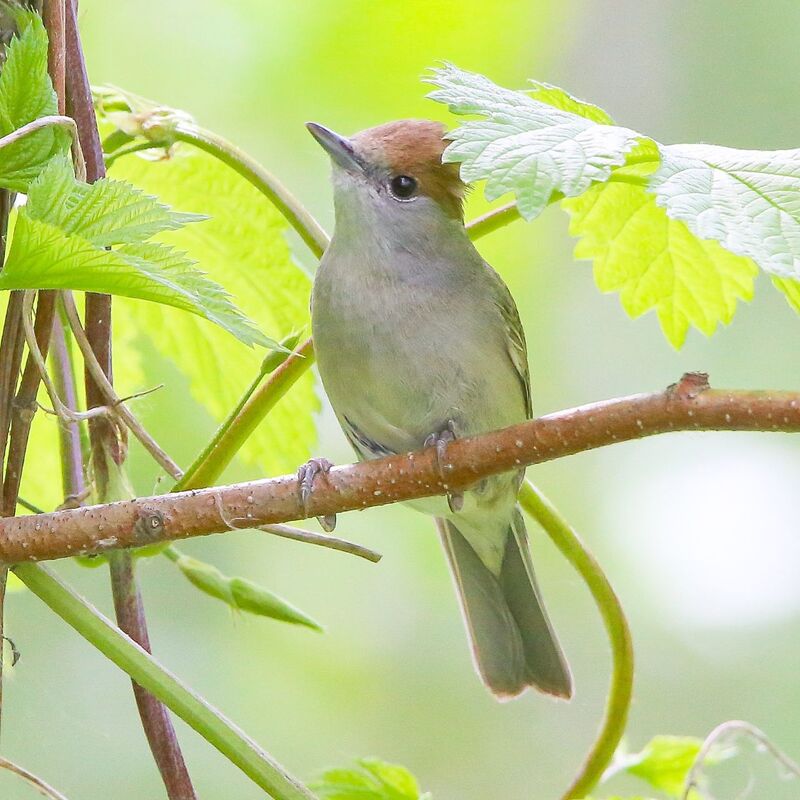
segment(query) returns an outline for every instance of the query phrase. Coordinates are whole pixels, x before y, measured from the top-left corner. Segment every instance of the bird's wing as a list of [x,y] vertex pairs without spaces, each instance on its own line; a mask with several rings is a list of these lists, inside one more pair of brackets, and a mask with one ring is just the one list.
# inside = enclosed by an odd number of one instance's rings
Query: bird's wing
[[492,279],[495,300],[502,316],[506,333],[507,350],[511,363],[518,375],[525,399],[527,417],[532,419],[533,413],[531,389],[525,335],[514,299],[503,280],[491,266],[486,263],[486,267]]

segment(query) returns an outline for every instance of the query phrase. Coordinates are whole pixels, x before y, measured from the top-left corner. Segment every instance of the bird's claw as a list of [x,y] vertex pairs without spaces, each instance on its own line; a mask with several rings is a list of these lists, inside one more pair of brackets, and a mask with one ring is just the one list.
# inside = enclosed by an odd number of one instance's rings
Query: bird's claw
[[[447,446],[456,439],[455,424],[452,420],[449,420],[445,428],[441,431],[437,433],[433,433],[426,437],[424,444],[425,447],[435,447],[437,464],[440,476],[444,480],[446,477],[444,473],[444,465],[446,461],[446,454]],[[460,512],[463,508],[464,502],[464,496],[463,492],[447,492],[446,497],[451,512],[456,513]]]
[[[299,485],[299,498],[305,512],[308,508],[308,502],[313,492],[315,479],[320,473],[327,474],[333,466],[332,462],[324,458],[313,458],[298,468],[297,477]],[[330,533],[336,528],[336,514],[317,517],[318,522],[325,532]]]

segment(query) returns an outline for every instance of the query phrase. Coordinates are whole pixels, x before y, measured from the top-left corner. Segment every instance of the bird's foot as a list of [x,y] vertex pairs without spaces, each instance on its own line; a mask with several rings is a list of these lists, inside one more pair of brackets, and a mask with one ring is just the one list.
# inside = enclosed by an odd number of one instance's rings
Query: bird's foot
[[[334,465],[326,458],[312,458],[298,469],[297,473],[299,498],[303,508],[306,512],[309,500],[313,492],[315,479],[320,473],[327,474]],[[318,522],[325,532],[330,533],[336,528],[336,514],[317,517]]]
[[[433,433],[426,438],[424,442],[425,447],[435,447],[437,463],[440,475],[443,480],[446,479],[444,468],[447,446],[456,439],[455,424],[453,420],[448,420],[444,429],[439,432]],[[446,495],[449,508],[453,513],[457,513],[462,510],[464,502],[464,496],[463,492],[452,492],[448,491]]]

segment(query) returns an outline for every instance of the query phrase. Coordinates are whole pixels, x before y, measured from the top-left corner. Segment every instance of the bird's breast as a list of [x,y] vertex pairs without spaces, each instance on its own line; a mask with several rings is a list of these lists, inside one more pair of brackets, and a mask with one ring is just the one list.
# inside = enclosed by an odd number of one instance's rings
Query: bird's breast
[[335,251],[326,255],[316,278],[312,301],[312,325],[320,376],[331,403],[340,420],[348,419],[363,435],[398,453],[419,448],[430,433],[437,432],[452,418],[462,436],[524,420],[525,411],[519,382],[503,349],[503,333],[492,316],[491,300],[474,296],[475,289],[460,281],[453,281],[433,265],[427,270],[419,265],[362,263],[356,255],[341,257]]

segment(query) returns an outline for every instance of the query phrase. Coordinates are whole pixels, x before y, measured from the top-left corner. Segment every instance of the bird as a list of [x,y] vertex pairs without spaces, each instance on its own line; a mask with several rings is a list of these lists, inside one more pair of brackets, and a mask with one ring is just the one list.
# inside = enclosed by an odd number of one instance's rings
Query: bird
[[[312,335],[321,382],[344,434],[362,461],[434,446],[441,457],[452,440],[516,424],[533,417],[526,340],[516,305],[505,283],[473,246],[464,224],[465,187],[456,164],[443,163],[447,128],[435,121],[410,119],[386,123],[346,137],[312,121],[305,126],[331,158],[335,230],[315,274],[311,298]],[[516,499],[525,470],[489,477],[460,494],[414,501],[409,504],[435,518],[460,602],[477,673],[497,700],[514,698],[531,686],[557,698],[570,699],[573,688],[571,673],[544,606],[533,570],[525,524]],[[313,491],[314,476],[331,464],[314,458],[302,473],[302,491]]]

